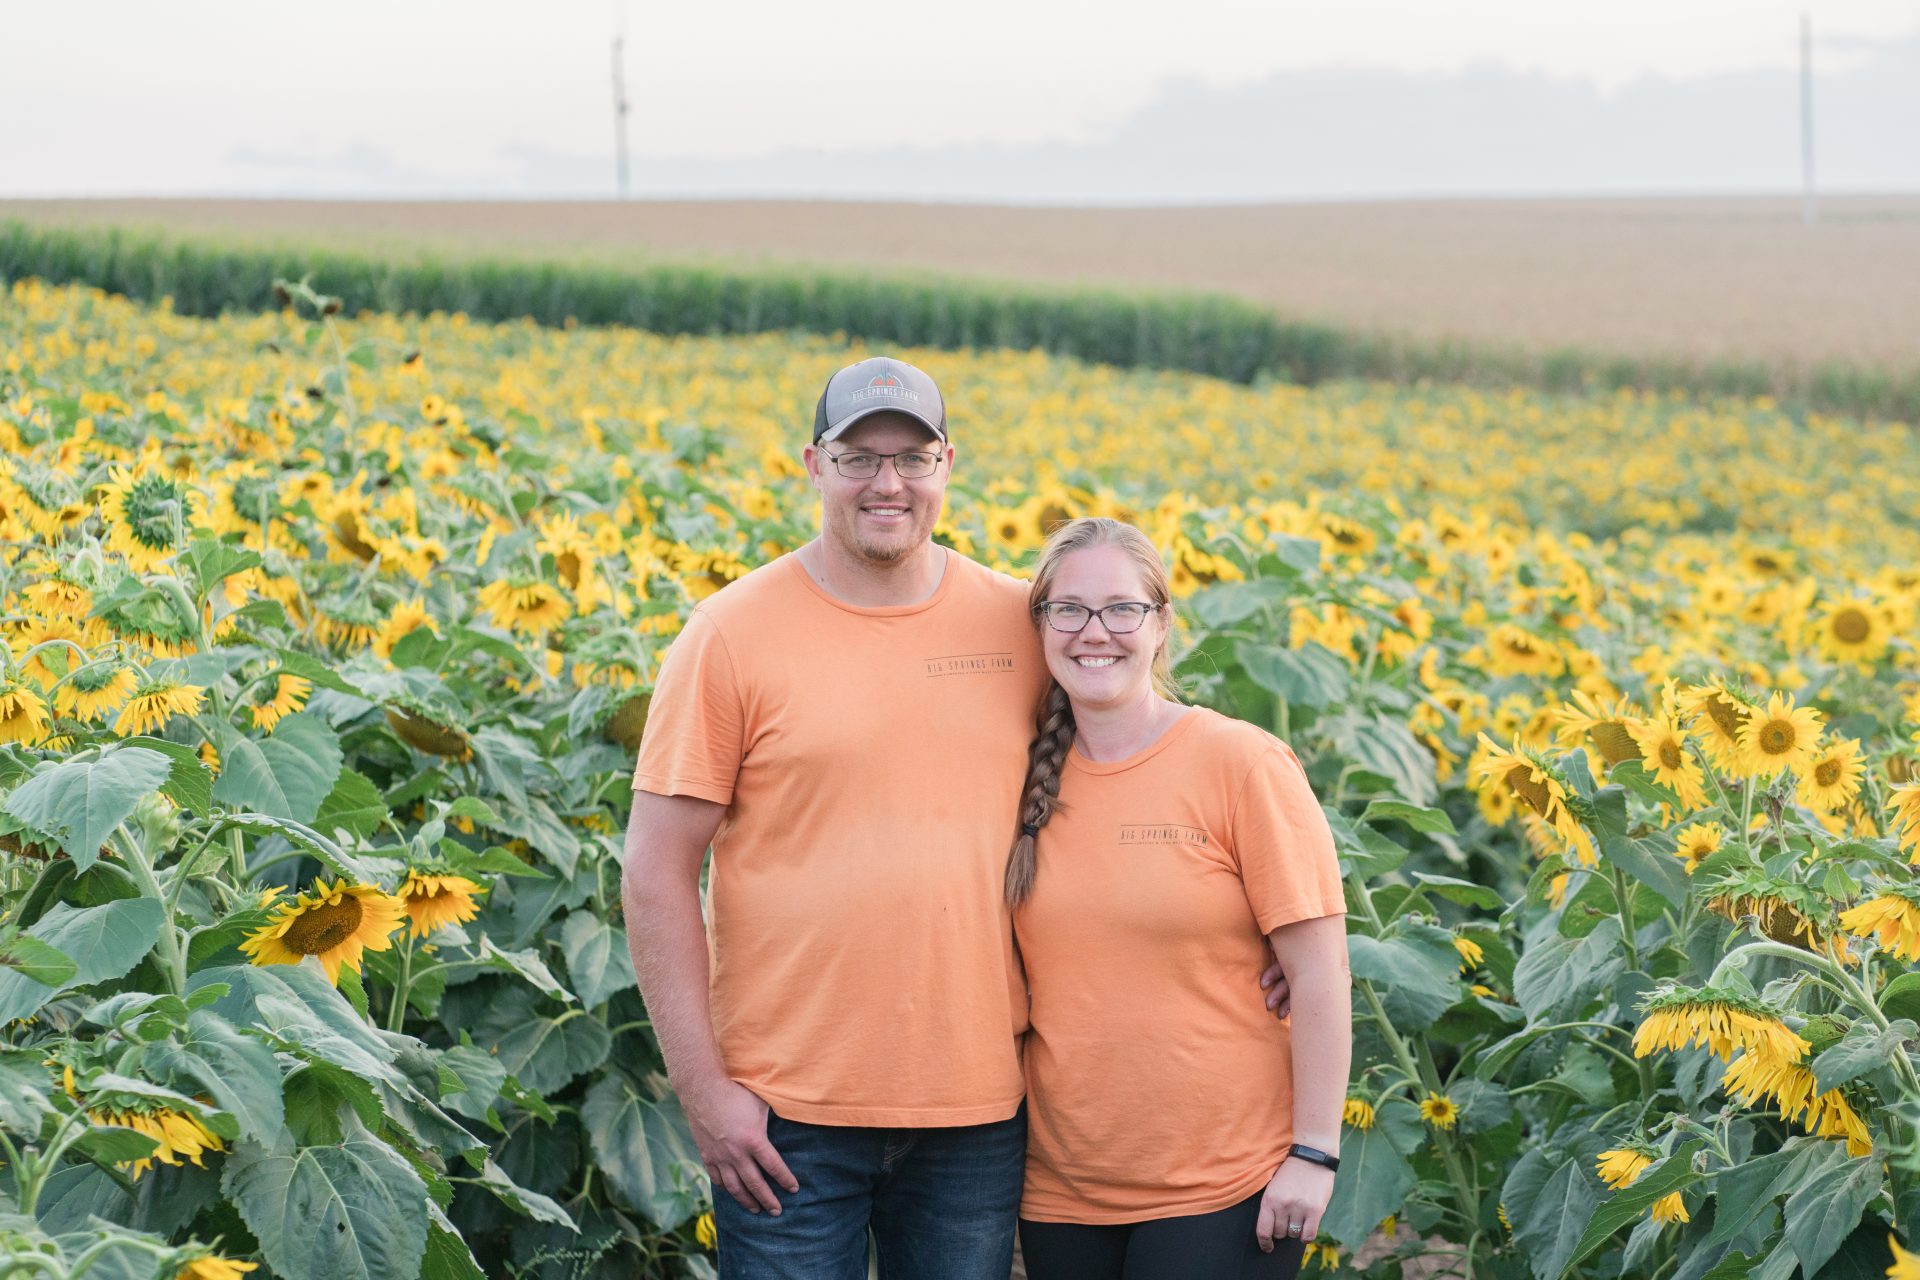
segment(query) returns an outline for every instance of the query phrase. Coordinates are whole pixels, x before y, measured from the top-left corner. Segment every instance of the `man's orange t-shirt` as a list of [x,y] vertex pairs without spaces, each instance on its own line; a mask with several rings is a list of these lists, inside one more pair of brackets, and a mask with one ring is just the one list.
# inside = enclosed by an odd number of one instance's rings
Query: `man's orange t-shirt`
[[1286,1157],[1294,1132],[1290,1030],[1266,1009],[1256,981],[1272,957],[1265,934],[1286,923],[1345,913],[1332,835],[1295,756],[1284,743],[1254,726],[1196,707],[1146,749],[1122,761],[1094,762],[1073,751],[1062,770],[1059,807],[1038,838],[1036,884],[1014,920],[1031,987],[1031,1028],[1025,1048],[1030,1133],[1021,1216],[1037,1221],[1108,1224],[1205,1213],[1232,1206],[1261,1190]]
[[940,585],[929,599],[909,606],[855,607],[826,594],[793,554],[757,569],[701,603],[663,660],[633,784],[655,794],[693,796],[728,806],[713,840],[707,909],[713,1026],[728,1073],[789,1120],[846,1126],[939,1127],[1003,1121],[1017,1112],[1023,1092],[1016,1037],[1026,1024],[1025,994],[1001,889],[1036,710],[1046,676],[1022,583],[949,551]]

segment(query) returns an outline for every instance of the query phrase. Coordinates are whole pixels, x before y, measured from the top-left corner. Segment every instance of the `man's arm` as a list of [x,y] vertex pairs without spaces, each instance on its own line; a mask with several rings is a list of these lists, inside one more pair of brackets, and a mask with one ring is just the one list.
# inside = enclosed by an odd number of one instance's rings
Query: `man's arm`
[[674,1087],[711,1178],[750,1212],[780,1213],[779,1201],[767,1181],[768,1175],[791,1194],[799,1185],[766,1136],[767,1104],[727,1075],[710,1019],[708,951],[699,895],[699,874],[708,848],[725,806],[691,796],[662,796],[636,789],[625,841],[622,886],[623,911],[634,969]]

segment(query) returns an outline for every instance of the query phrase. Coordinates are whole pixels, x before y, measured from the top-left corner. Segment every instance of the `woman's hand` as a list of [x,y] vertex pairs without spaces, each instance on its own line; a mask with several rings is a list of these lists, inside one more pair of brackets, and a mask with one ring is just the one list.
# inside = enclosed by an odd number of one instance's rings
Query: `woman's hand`
[[1330,1198],[1335,1176],[1333,1171],[1307,1161],[1288,1158],[1276,1171],[1263,1194],[1255,1231],[1257,1243],[1263,1252],[1271,1252],[1277,1244],[1294,1238],[1306,1242],[1315,1239],[1320,1222]]

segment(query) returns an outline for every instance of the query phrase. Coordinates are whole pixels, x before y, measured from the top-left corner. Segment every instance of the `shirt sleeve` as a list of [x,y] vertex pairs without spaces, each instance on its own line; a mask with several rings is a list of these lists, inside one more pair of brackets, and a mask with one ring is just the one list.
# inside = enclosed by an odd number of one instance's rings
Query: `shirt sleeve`
[[1250,904],[1262,933],[1303,920],[1345,914],[1345,901],[1332,834],[1298,759],[1285,744],[1275,740],[1253,765],[1241,787],[1231,820],[1232,851]]
[[649,706],[632,787],[663,796],[689,796],[729,805],[744,750],[746,717],[733,662],[721,632],[702,612],[696,609],[665,655]]

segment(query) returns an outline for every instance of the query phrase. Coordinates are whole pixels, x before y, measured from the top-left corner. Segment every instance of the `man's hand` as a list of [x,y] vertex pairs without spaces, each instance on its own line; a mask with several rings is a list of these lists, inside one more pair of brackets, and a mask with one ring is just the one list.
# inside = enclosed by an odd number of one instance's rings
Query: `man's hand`
[[1266,992],[1265,999],[1266,1006],[1278,1018],[1287,1018],[1291,1013],[1290,988],[1280,965],[1276,959],[1260,977],[1260,986]]
[[754,1093],[730,1079],[723,1078],[711,1086],[679,1095],[705,1166],[715,1185],[723,1187],[747,1212],[757,1214],[763,1209],[775,1217],[781,1213],[781,1204],[767,1181],[769,1177],[790,1194],[798,1191],[798,1183],[767,1137],[768,1105]]

